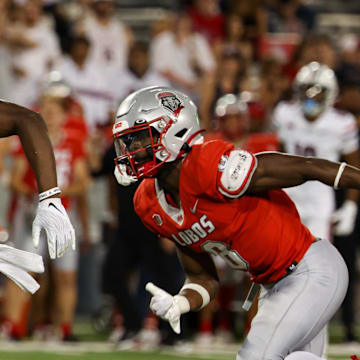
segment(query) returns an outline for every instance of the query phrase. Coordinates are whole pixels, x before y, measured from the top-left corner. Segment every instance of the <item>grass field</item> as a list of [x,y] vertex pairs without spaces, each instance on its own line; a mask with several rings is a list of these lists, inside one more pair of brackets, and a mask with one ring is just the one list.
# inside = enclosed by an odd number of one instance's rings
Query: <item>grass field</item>
[[[191,348],[179,350],[168,348],[164,350],[150,351],[115,351],[112,346],[105,342],[83,342],[76,344],[44,343],[40,342],[25,342],[0,343],[0,360],[102,360],[235,360],[235,355],[241,344],[236,344],[206,347],[208,348],[194,346]],[[329,360],[350,360],[350,354],[355,353],[360,354],[360,344],[349,346],[339,344],[329,346]]]
[[[105,341],[106,336],[97,334],[92,328],[88,321],[78,321],[75,328],[75,332],[82,341],[77,343],[41,342],[30,341],[12,342],[4,342],[0,341],[0,360],[235,360],[236,353],[240,348],[242,344],[214,345],[203,347],[190,343],[185,346],[178,348],[171,348],[169,347],[154,351],[117,351],[112,345]],[[360,355],[360,344],[349,345],[341,344],[342,334],[342,327],[333,323],[330,327],[330,332],[331,344],[328,349],[328,360],[349,360],[351,354],[356,354]],[[360,335],[360,328],[357,328],[357,334]]]

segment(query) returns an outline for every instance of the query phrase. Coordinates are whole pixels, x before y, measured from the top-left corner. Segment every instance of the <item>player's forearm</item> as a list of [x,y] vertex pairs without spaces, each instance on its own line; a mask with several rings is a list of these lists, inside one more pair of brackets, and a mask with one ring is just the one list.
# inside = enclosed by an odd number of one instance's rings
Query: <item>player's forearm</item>
[[[191,277],[187,277],[185,284],[197,284],[201,286],[209,293],[210,301],[215,298],[219,288],[219,281],[216,279],[207,278],[209,279],[202,279]],[[188,299],[190,306],[190,311],[196,311],[201,309],[203,304],[203,298],[199,292],[195,290],[191,289],[184,289],[179,292],[179,294],[184,296]]]
[[178,246],[177,251],[179,258],[186,275],[186,280],[184,285],[180,291],[180,295],[184,295],[190,303],[190,311],[195,311],[199,310],[215,297],[219,287],[219,280],[214,262],[209,254],[205,253],[196,253],[186,248]]
[[35,174],[39,192],[42,192],[52,188],[57,187],[57,181],[55,160],[53,151],[47,131],[46,125],[40,115],[29,110],[16,119],[16,133],[20,139],[25,153]]

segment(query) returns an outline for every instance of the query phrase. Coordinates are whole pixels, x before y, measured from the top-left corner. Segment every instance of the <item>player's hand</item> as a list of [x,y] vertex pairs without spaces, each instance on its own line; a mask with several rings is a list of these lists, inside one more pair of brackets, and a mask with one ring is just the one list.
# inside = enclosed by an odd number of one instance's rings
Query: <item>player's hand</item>
[[36,254],[16,249],[7,245],[0,244],[0,272],[16,283],[20,288],[33,294],[38,290],[40,286],[27,272],[44,273],[44,264],[41,256]]
[[179,295],[172,296],[164,290],[150,282],[146,284],[146,290],[153,295],[150,304],[150,308],[153,312],[156,315],[164,320],[168,321],[170,325],[175,333],[180,334],[181,331],[180,326],[180,316],[184,313],[190,311],[190,305],[188,301],[185,296]]
[[75,231],[61,202],[60,198],[49,198],[39,202],[39,203],[35,219],[33,223],[32,232],[33,242],[36,249],[38,247],[41,229],[44,229],[46,233],[50,258],[52,259],[63,256],[70,245],[74,251],[76,246],[75,239]]
[[332,214],[331,220],[334,225],[334,235],[343,236],[349,235],[353,232],[355,225],[356,218],[357,212],[357,206],[356,202],[350,200],[346,200],[341,207]]
[[[114,174],[118,183],[123,186],[128,186],[137,181],[137,177],[133,176],[127,174],[126,166],[122,164],[117,165],[119,166],[115,166]],[[120,171],[119,169],[120,167]]]

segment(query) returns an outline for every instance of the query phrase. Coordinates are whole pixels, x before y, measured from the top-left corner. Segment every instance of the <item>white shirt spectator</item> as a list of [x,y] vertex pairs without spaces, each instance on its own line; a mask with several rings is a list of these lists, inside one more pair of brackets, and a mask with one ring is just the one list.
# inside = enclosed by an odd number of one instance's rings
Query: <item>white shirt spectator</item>
[[206,40],[202,35],[195,33],[190,36],[182,43],[177,42],[174,33],[166,31],[168,32],[163,32],[154,38],[151,48],[151,62],[155,70],[159,72],[165,72],[169,71],[181,78],[182,78],[189,82],[195,82],[197,78],[194,68],[195,66],[199,67],[202,72],[209,72],[214,70],[216,65],[214,56]]
[[113,19],[106,25],[100,23],[92,16],[88,16],[84,21],[83,26],[84,34],[87,36],[91,43],[91,51],[89,55],[89,61],[95,64],[99,71],[109,73],[107,74],[111,77],[113,73],[121,71],[125,69],[127,65],[128,51],[129,46],[127,32],[125,26],[119,21]]
[[115,108],[117,108],[122,100],[128,95],[133,92],[142,88],[150,86],[170,86],[168,80],[153,70],[149,69],[142,77],[138,77],[132,72],[128,70],[121,72],[117,76],[113,78],[113,85],[111,86],[112,92],[112,96],[115,102]]
[[106,124],[109,119],[109,114],[112,109],[113,100],[107,89],[107,85],[105,80],[98,72],[93,63],[88,63],[82,68],[76,65],[70,57],[65,57],[53,68],[61,73],[66,83],[70,85],[80,103],[83,107],[86,120],[88,126],[91,132],[97,127],[95,126]]
[[11,89],[11,101],[26,106],[30,106],[38,97],[43,76],[48,72],[51,64],[60,54],[58,40],[55,33],[47,20],[43,19],[33,26],[29,27],[20,24],[13,27],[9,32],[16,32],[20,33],[29,40],[34,43],[34,47],[18,48],[11,48],[10,53],[12,57],[11,66],[22,71],[23,75],[21,76],[15,73],[12,76],[13,83]]

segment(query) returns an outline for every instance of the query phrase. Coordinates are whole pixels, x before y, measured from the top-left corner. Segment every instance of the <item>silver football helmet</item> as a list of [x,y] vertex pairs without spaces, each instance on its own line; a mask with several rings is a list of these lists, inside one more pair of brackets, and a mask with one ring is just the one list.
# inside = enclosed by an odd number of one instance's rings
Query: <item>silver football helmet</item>
[[117,112],[113,131],[116,153],[115,163],[120,174],[137,178],[148,177],[153,177],[164,164],[175,161],[189,152],[193,144],[202,140],[200,125],[196,106],[188,96],[176,90],[164,87],[155,86],[141,89],[129,95],[120,105]]
[[302,105],[303,111],[305,116],[312,118],[316,117],[328,107],[332,106],[336,100],[338,93],[338,83],[334,71],[326,65],[315,62],[311,62],[300,69],[296,76],[294,84],[294,89],[298,99]]

